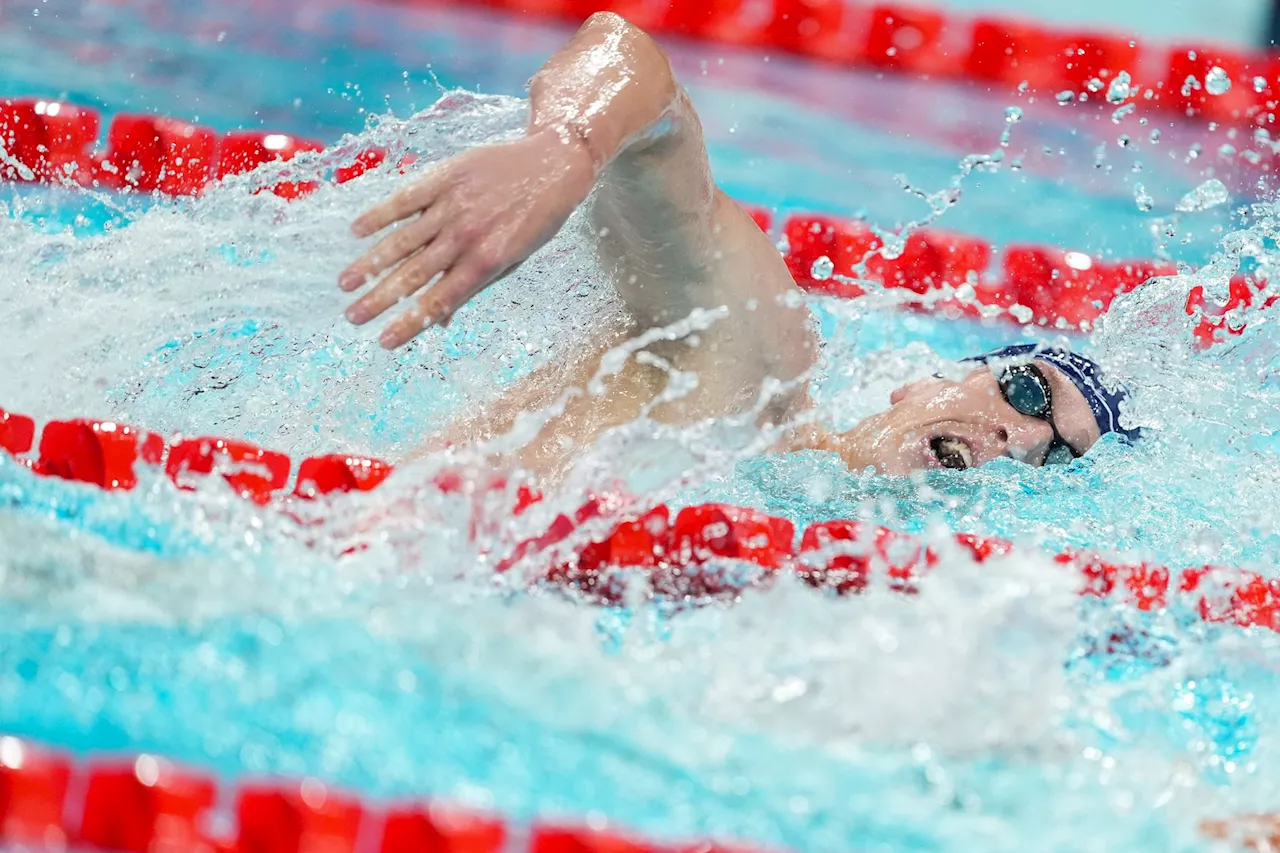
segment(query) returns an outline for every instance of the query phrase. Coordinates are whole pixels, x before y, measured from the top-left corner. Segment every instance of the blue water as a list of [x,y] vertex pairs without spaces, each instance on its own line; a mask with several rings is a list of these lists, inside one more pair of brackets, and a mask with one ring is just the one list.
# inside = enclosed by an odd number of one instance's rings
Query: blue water
[[[649,497],[680,503],[713,497],[763,507],[798,522],[860,516],[944,540],[941,530],[972,530],[1016,539],[1024,556],[979,571],[952,553],[917,602],[885,594],[834,602],[792,585],[670,620],[648,611],[605,613],[548,596],[495,587],[466,531],[473,509],[400,478],[377,496],[340,499],[315,529],[243,505],[216,489],[180,496],[156,476],[123,497],[41,479],[0,458],[0,728],[91,754],[148,749],[213,768],[230,780],[249,774],[312,774],[376,796],[434,794],[471,800],[520,817],[595,813],[664,838],[709,833],[806,851],[1193,850],[1196,819],[1280,805],[1273,752],[1279,711],[1273,636],[1201,625],[1185,611],[1143,616],[1111,604],[1083,605],[1037,551],[1084,546],[1177,565],[1246,564],[1273,574],[1280,552],[1274,521],[1277,346],[1265,321],[1230,349],[1180,361],[1186,320],[1128,305],[1135,343],[1167,357],[1142,368],[1161,384],[1144,411],[1165,425],[1165,439],[1128,449],[1109,441],[1069,470],[1029,470],[1012,462],[910,482],[853,474],[820,453],[729,461],[693,446],[690,483],[668,482]],[[571,230],[515,281],[494,289],[449,331],[393,357],[341,322],[333,275],[355,250],[344,224],[396,181],[384,173],[288,207],[231,185],[194,204],[5,187],[0,252],[0,356],[23,368],[0,377],[0,403],[41,416],[110,415],[163,430],[240,435],[295,454],[342,449],[395,457],[484,394],[558,351],[559,337],[600,311],[582,238]],[[963,156],[1003,151],[1003,165],[965,177],[961,200],[937,224],[1005,243],[1034,240],[1113,257],[1152,257],[1158,216],[1171,258],[1202,264],[1259,192],[1244,166],[1217,153],[1228,131],[1154,123],[946,83],[887,78],[694,44],[671,43],[673,60],[705,119],[715,172],[733,196],[778,210],[861,214],[886,227],[923,218],[928,208],[895,177],[931,193],[951,187]],[[277,3],[267,21],[248,4],[50,2],[33,11],[0,2],[0,95],[56,94],[112,112],[148,111],[197,119],[221,130],[256,126],[334,141],[346,133],[440,155],[521,126],[516,104],[484,99],[408,124],[368,127],[372,116],[407,118],[454,88],[511,96],[569,32],[480,13],[341,3]],[[815,301],[830,361],[818,394],[836,421],[853,421],[883,405],[894,383],[1025,333],[1012,328]],[[1177,199],[1210,176],[1237,190],[1230,206],[1173,217]],[[539,532],[533,519],[493,527],[495,544]],[[333,557],[351,538],[373,535],[373,548],[351,561]],[[579,492],[550,495],[548,513],[575,506]],[[1155,198],[1152,213],[1134,203],[1136,182]]]

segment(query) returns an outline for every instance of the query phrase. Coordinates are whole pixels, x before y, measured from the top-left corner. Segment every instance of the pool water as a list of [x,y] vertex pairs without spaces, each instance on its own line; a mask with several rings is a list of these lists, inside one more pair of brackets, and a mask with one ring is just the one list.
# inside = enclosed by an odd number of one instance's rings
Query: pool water
[[[1088,344],[1143,389],[1133,415],[1161,431],[1133,449],[1109,441],[1068,470],[1031,470],[1010,462],[910,481],[851,473],[825,455],[764,456],[710,434],[629,424],[580,462],[564,487],[519,520],[424,487],[441,460],[406,466],[377,494],[339,497],[307,524],[242,503],[215,486],[184,494],[154,476],[123,496],[39,478],[0,458],[0,729],[89,752],[152,749],[226,774],[311,774],[373,795],[438,794],[524,816],[596,814],[664,838],[709,833],[798,850],[1195,850],[1199,818],[1280,806],[1274,635],[1202,625],[1189,613],[1138,614],[1113,603],[1079,603],[1070,578],[1037,552],[1081,546],[1179,566],[1244,564],[1274,576],[1280,542],[1275,529],[1278,348],[1273,319],[1258,313],[1233,344],[1197,354],[1182,306],[1192,283],[1220,297],[1238,263],[1269,269],[1277,224],[1269,193],[1226,130],[1140,120],[944,82],[881,77],[703,45],[669,45],[705,121],[716,175],[734,197],[778,210],[860,214],[887,228],[929,216],[919,194],[961,189],[935,225],[981,235],[999,245],[1034,240],[1115,258],[1165,255],[1207,271],[1160,280],[1121,300]],[[226,182],[198,200],[171,202],[36,188],[0,189],[0,361],[0,405],[42,418],[92,414],[172,432],[240,436],[296,455],[344,450],[397,459],[455,414],[477,405],[615,312],[578,220],[509,280],[401,354],[381,352],[374,333],[346,326],[334,276],[359,249],[346,230],[352,217],[405,179],[387,168],[290,204],[252,191],[372,145],[423,156],[416,169],[473,144],[521,132],[523,82],[569,32],[476,12],[336,2],[277,3],[268,22],[248,4],[50,2],[29,16],[0,4],[0,94],[54,94],[111,111],[157,111],[226,128],[266,127],[342,143],[329,153]],[[806,522],[854,516],[920,532],[942,548],[943,565],[918,596],[829,600],[787,581],[735,604],[671,616],[645,608],[601,610],[493,579],[492,556],[616,477],[622,467],[648,502],[736,501]],[[828,345],[818,396],[830,421],[847,424],[882,407],[896,384],[1009,340],[1051,334],[900,312],[885,294],[857,304],[813,300]],[[947,529],[996,534],[1023,544],[1016,557],[978,567],[944,546]],[[1230,205],[1177,213],[1182,196],[1212,177],[1233,189]],[[960,179],[962,158],[995,152],[1001,159]],[[371,547],[339,559],[355,539]]]

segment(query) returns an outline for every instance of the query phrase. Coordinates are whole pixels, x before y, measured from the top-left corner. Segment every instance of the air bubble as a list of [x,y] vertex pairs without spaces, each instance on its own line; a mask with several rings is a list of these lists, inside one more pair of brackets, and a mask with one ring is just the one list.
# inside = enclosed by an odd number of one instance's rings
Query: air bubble
[[811,267],[810,273],[813,279],[819,281],[825,281],[830,280],[834,273],[835,266],[832,260],[828,257],[824,255],[815,260]]
[[1114,105],[1121,104],[1131,96],[1132,92],[1131,83],[1131,79],[1127,72],[1121,71],[1112,81],[1107,91],[1106,98],[1108,102]]
[[1058,93],[1055,97],[1058,104],[1064,106],[1072,103],[1075,99],[1075,93],[1069,90],[1065,90]]
[[1204,86],[1205,90],[1210,94],[1216,96],[1221,96],[1230,90],[1232,84],[1230,78],[1225,70],[1220,67],[1215,65],[1210,70],[1206,76]]
[[1005,114],[1005,118],[1006,122],[1011,124],[1019,122],[1023,117],[1024,113],[1021,108],[1014,106],[1006,107]]

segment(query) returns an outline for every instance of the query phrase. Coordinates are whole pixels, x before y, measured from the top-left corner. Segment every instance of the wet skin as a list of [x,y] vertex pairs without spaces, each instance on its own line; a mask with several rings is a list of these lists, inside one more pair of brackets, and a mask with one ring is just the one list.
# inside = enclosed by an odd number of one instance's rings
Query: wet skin
[[[774,244],[713,182],[699,118],[658,44],[619,16],[598,13],[530,81],[530,125],[522,139],[479,147],[446,161],[357,219],[352,230],[360,238],[380,238],[338,277],[342,290],[360,294],[346,314],[357,325],[391,314],[380,338],[387,348],[401,347],[430,326],[444,324],[464,304],[513,270],[556,234],[574,210],[585,204],[602,270],[627,310],[626,318],[512,388],[496,403],[428,439],[424,454],[504,435],[521,413],[564,401],[565,390],[587,388],[607,351],[639,335],[681,320],[700,308],[717,313],[714,324],[695,335],[657,341],[598,386],[601,393],[575,395],[512,460],[547,480],[561,476],[584,445],[641,414],[673,424],[756,411],[761,425],[783,428],[776,450],[825,449],[839,453],[851,467],[897,474],[938,467],[974,467],[1004,456],[1040,465],[1054,433],[1047,422],[1020,414],[1005,402],[989,369],[977,370],[959,381],[925,380],[897,391],[888,410],[839,435],[814,424],[808,384],[819,348],[807,306]],[[1061,374],[1047,364],[1060,434],[1080,453],[1096,442],[1099,433],[1083,397]],[[698,376],[697,386],[678,400],[659,400],[674,371]],[[762,388],[775,388],[760,406]]]

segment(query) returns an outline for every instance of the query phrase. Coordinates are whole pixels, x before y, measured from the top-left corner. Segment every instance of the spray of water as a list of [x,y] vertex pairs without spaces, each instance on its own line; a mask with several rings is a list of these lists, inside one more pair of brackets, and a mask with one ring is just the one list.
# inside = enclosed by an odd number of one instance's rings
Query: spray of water
[[[841,849],[850,837],[940,849],[1071,849],[1082,819],[1107,849],[1184,849],[1195,815],[1244,800],[1230,786],[1243,777],[1263,796],[1280,790],[1264,760],[1279,693],[1266,677],[1267,644],[1221,663],[1238,638],[1207,632],[1173,612],[1154,625],[1108,605],[1081,615],[1070,576],[1032,550],[980,567],[945,546],[944,527],[995,532],[1031,544],[1124,548],[1173,562],[1275,562],[1277,359],[1273,319],[1255,307],[1239,312],[1249,331],[1207,354],[1196,352],[1184,302],[1194,284],[1219,302],[1241,261],[1270,271],[1277,219],[1265,203],[1203,271],[1154,281],[1118,301],[1091,342],[1106,368],[1138,390],[1128,418],[1151,428],[1151,439],[1132,449],[1111,441],[1072,469],[1030,471],[1009,462],[961,477],[947,472],[900,482],[847,471],[823,454],[760,457],[769,441],[744,418],[675,429],[641,417],[584,453],[560,490],[518,520],[508,514],[513,491],[446,496],[429,483],[443,465],[482,464],[469,456],[431,457],[403,466],[385,489],[283,514],[236,501],[217,482],[188,494],[149,474],[136,492],[117,496],[41,479],[0,458],[0,579],[14,659],[4,659],[0,724],[31,724],[51,690],[93,695],[97,715],[180,753],[219,756],[230,766],[325,773],[376,790],[437,790],[519,810],[596,808],[661,832],[720,830],[813,849]],[[455,93],[410,120],[385,119],[327,151],[226,181],[196,200],[121,207],[128,224],[88,238],[31,226],[21,201],[0,220],[0,363],[0,402],[43,418],[89,414],[190,434],[238,434],[297,455],[341,449],[399,459],[456,415],[485,404],[516,376],[573,352],[573,342],[621,316],[578,219],[514,275],[405,351],[390,355],[343,321],[334,275],[360,249],[346,229],[352,216],[440,158],[524,127],[521,102]],[[804,522],[842,516],[912,526],[942,548],[942,568],[911,598],[878,588],[857,600],[829,600],[786,579],[737,603],[671,616],[641,605],[603,612],[493,574],[495,561],[595,488],[615,485],[621,471],[639,504],[715,497],[762,506]],[[875,410],[898,381],[954,367],[923,342],[868,355],[859,348],[888,315],[874,301],[819,311],[844,314],[818,385],[823,415],[839,425]],[[385,167],[289,204],[259,189],[322,176],[374,145],[390,152]],[[143,660],[160,644],[170,649],[120,690],[100,659]],[[346,687],[317,686],[325,656],[351,664],[342,674]],[[495,729],[507,732],[505,759],[475,753]],[[206,704],[135,699],[166,687]],[[91,724],[52,714],[49,730],[86,732]],[[414,724],[433,719],[453,735],[433,742]],[[25,678],[21,654],[42,654],[40,676]],[[1137,652],[1109,648],[1112,635],[1142,639]],[[564,769],[549,786],[528,782],[543,767]],[[241,689],[236,699],[213,688],[224,681]]]

